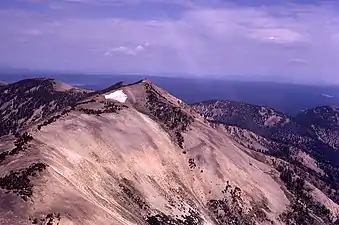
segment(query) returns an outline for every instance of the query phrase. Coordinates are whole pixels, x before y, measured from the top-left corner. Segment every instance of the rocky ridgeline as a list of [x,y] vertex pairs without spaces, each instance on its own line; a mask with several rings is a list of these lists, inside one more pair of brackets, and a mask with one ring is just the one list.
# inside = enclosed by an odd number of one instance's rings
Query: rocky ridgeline
[[71,105],[88,95],[86,91],[72,91],[74,90],[59,91],[55,90],[55,81],[52,79],[26,79],[6,86],[0,89],[0,104],[1,108],[0,115],[0,136],[6,135],[12,133],[12,134],[16,133],[18,129],[31,124],[70,105]]
[[176,140],[179,147],[183,148],[184,139],[182,133],[187,131],[189,126],[194,120],[194,118],[186,113],[179,107],[173,105],[164,97],[156,91],[153,86],[145,82],[144,86],[146,91],[147,97],[146,108],[149,110],[150,114],[163,124],[165,128],[171,132],[174,136]]
[[41,172],[46,169],[47,165],[43,163],[32,163],[29,167],[15,171],[10,171],[9,174],[3,177],[0,177],[0,188],[4,189],[15,194],[19,196],[25,201],[27,201],[29,196],[30,198],[33,193],[33,184],[31,183],[30,178],[33,177],[38,176],[39,172]]

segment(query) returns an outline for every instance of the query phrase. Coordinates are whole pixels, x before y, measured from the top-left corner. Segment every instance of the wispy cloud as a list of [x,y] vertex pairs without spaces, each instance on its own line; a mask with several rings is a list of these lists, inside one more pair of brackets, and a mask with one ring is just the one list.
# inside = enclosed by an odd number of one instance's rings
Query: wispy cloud
[[127,55],[135,56],[144,51],[148,48],[149,44],[148,42],[145,43],[141,45],[137,45],[136,47],[131,47],[121,46],[109,49],[110,50],[106,51],[104,55],[107,56],[112,56],[112,54],[117,53],[121,53]]
[[[335,2],[319,1],[315,4],[274,4],[259,6],[261,1],[257,0],[254,5],[232,3],[215,0],[208,3],[201,1],[176,0],[171,2],[163,0],[128,0],[124,1],[110,0],[67,0],[57,1],[19,0],[35,6],[17,9],[14,5],[0,11],[0,33],[1,43],[0,62],[25,67],[52,69],[66,69],[101,72],[138,72],[142,73],[173,72],[200,74],[214,74],[218,76],[225,76],[229,74],[275,76],[294,77],[299,80],[312,80],[339,81],[338,71],[339,45],[339,11]],[[49,4],[58,4],[63,10],[54,10],[36,6],[45,6]]]

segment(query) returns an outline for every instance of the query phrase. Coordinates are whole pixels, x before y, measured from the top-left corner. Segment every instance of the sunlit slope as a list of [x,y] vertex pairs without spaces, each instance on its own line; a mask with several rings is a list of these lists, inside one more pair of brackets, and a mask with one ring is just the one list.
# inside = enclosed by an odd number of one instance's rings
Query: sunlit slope
[[[44,223],[58,224],[195,224],[280,224],[279,215],[284,212],[289,202],[278,179],[279,174],[271,167],[258,161],[242,150],[225,134],[213,128],[191,109],[180,101],[147,81],[143,81],[132,85],[115,87],[102,93],[97,93],[60,113],[54,118],[33,126],[27,131],[32,138],[25,138],[24,147],[18,154],[8,154],[2,162],[1,172],[2,180],[10,184],[16,175],[9,176],[8,172],[21,171],[20,179],[27,176],[28,187],[3,185],[1,195],[8,203],[1,205],[0,224],[21,224]],[[105,96],[119,90],[128,96],[126,102],[118,102],[113,99],[105,99]],[[11,149],[14,144],[6,144],[6,150]],[[21,189],[33,189],[31,194]]]
[[[48,165],[49,181],[35,193],[35,199],[41,199],[45,196],[50,196],[48,202],[41,204],[43,210],[48,204],[52,211],[57,211],[60,206],[71,205],[74,211],[69,218],[77,224],[110,224],[110,220],[115,222],[111,224],[143,224],[145,217],[163,213],[174,218],[178,215],[190,215],[194,217],[190,210],[194,211],[207,223],[213,223],[207,204],[209,200],[223,198],[221,191],[225,189],[228,180],[232,186],[241,188],[244,203],[248,204],[245,208],[249,210],[252,203],[266,202],[273,215],[277,215],[283,211],[288,202],[279,185],[265,172],[269,172],[270,168],[256,161],[235,147],[230,140],[223,137],[199,121],[195,122],[185,137],[187,141],[186,154],[173,143],[167,133],[154,121],[133,109],[125,109],[121,113],[97,116],[82,114],[75,112],[67,117],[41,129],[41,131],[33,134],[43,158]],[[79,203],[68,200],[77,198]]]

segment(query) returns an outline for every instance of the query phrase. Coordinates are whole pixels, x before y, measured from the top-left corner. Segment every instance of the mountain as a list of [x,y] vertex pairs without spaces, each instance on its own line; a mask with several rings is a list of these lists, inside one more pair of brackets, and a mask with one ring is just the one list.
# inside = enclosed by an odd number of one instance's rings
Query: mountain
[[194,108],[209,120],[215,122],[224,124],[237,126],[251,131],[271,140],[281,143],[301,148],[313,155],[323,162],[329,162],[335,166],[339,166],[339,156],[334,149],[336,150],[338,125],[338,113],[336,108],[326,107],[320,107],[313,109],[307,110],[299,114],[294,118],[271,108],[238,102],[212,100],[191,105]]
[[12,133],[13,134],[19,129],[23,127],[28,126],[43,118],[60,110],[65,107],[69,106],[84,97],[89,91],[73,87],[58,81],[51,79],[38,78],[40,79],[29,79],[6,85],[1,89],[0,102],[0,136]]
[[39,77],[51,77],[71,85],[87,89],[97,90],[98,91],[104,89],[110,84],[116,83],[122,80],[127,83],[131,83],[146,78],[182,100],[188,104],[213,99],[224,99],[249,103],[256,105],[264,105],[294,116],[302,110],[309,109],[323,105],[339,105],[339,90],[338,86],[332,85],[306,85],[287,83],[251,81],[251,79],[240,81],[240,77],[232,79],[227,76],[221,79],[217,79],[212,76],[206,76],[198,77],[186,75],[187,76],[174,76],[170,74],[160,74],[149,75],[141,74],[137,75],[127,74],[91,74],[65,73],[31,71],[18,71],[18,73],[5,73],[0,70],[0,80],[5,81],[10,83],[24,79]]
[[213,122],[240,127],[251,131],[271,140],[304,149],[310,153],[315,155],[319,160],[338,166],[339,160],[338,156],[335,151],[338,147],[338,137],[339,111],[337,107],[324,106],[302,111],[297,116],[293,117],[268,107],[260,106],[238,102],[211,100],[193,104],[192,107],[209,120]]
[[[129,85],[121,82],[102,90],[94,92],[75,88],[50,79],[29,79],[10,84],[0,90],[2,123],[0,129],[0,224],[8,225],[23,224],[100,224],[199,225],[233,224],[237,225],[272,224],[338,224],[339,207],[336,197],[337,187],[333,183],[337,178],[333,172],[337,168],[335,164],[319,161],[314,151],[305,148],[316,136],[306,123],[267,108],[231,102],[208,108],[207,102],[192,106],[185,103],[146,79]],[[320,147],[327,146],[327,151],[335,152],[333,147],[318,139]],[[299,142],[291,142],[296,138],[307,138]],[[216,113],[211,109],[219,107]],[[199,114],[209,114],[205,118]],[[228,118],[233,124],[227,124]]]
[[328,144],[334,148],[339,150],[339,107],[331,106],[323,106],[321,107],[317,107],[313,109],[303,111],[297,115],[297,119],[303,124],[307,126],[311,127],[312,131],[317,135],[318,139]]
[[208,120],[214,122],[238,127],[249,130],[259,135],[276,142],[305,149],[305,151],[311,152],[319,144],[314,134],[310,132],[310,128],[307,126],[302,126],[296,118],[287,115],[283,113],[268,107],[260,106],[239,102],[220,100],[222,101],[214,100],[206,101],[192,105],[192,107],[205,117]]
[[[291,117],[284,114],[271,108],[238,102],[213,100],[194,104],[191,106],[209,121],[216,124],[225,126],[234,137],[243,145],[244,139],[247,147],[253,150],[258,151],[290,163],[295,167],[298,166],[293,170],[303,170],[302,177],[307,177],[309,182],[316,186],[329,196],[334,201],[339,203],[339,198],[337,190],[339,186],[338,179],[339,154],[337,150],[338,142],[338,109],[335,107],[319,107],[302,112],[295,117]],[[254,141],[243,135],[244,132],[251,133],[250,137],[255,136]],[[307,158],[300,161],[295,159],[300,155],[307,156]],[[303,165],[306,161],[312,162],[313,166]],[[258,143],[260,147],[255,147]],[[314,169],[311,173],[310,168]],[[319,171],[320,168],[321,173],[317,174]]]
[[211,100],[209,101],[204,101],[193,105],[194,108],[202,114],[208,119],[212,119],[221,123],[233,125],[255,131],[264,136],[268,136],[270,138],[284,139],[288,136],[302,131],[299,126],[292,117],[273,109],[268,107],[260,106],[238,102],[223,100]]

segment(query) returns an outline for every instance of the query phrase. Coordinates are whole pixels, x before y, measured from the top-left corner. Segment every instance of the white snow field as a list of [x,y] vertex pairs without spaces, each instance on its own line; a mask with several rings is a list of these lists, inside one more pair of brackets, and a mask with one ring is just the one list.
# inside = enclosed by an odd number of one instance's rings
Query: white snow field
[[128,97],[127,96],[122,90],[118,90],[116,91],[111,93],[107,95],[103,95],[105,96],[105,99],[110,99],[118,101],[122,103],[125,103]]

